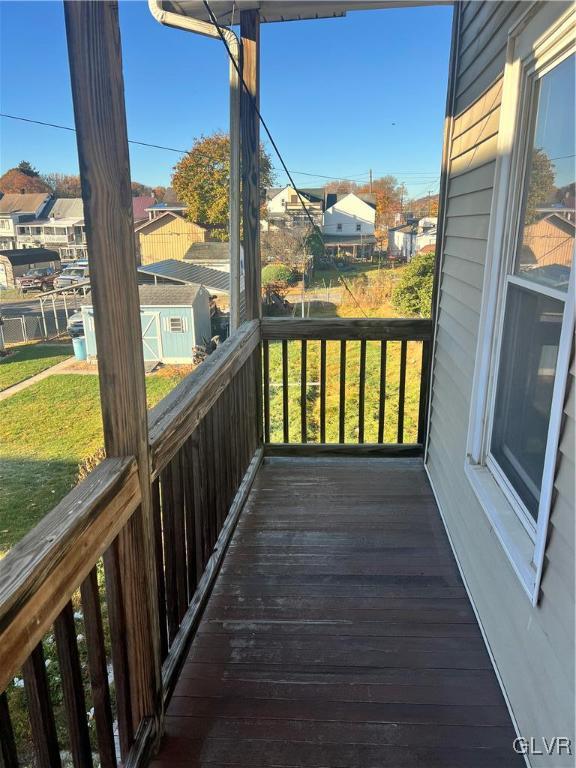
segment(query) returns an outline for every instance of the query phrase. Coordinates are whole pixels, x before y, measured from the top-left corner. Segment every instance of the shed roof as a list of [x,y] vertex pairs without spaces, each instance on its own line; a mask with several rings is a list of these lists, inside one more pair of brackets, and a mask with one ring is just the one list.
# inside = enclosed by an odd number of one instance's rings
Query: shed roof
[[230,257],[229,246],[228,242],[219,242],[197,242],[192,244],[184,257],[188,261],[200,260],[223,261],[229,261]]
[[141,306],[191,306],[202,286],[190,283],[185,285],[162,284],[158,285],[139,285],[139,300]]
[[28,193],[23,194],[7,193],[0,200],[0,214],[21,213],[34,213],[44,203],[48,201],[50,197],[50,193]]
[[0,250],[0,256],[8,259],[12,266],[23,266],[38,263],[53,261],[61,261],[58,252],[48,249],[39,247],[37,248],[11,249],[5,250]]
[[[347,11],[364,10],[372,10],[408,6],[448,4],[451,0],[212,0],[210,6],[221,25],[228,25],[238,22],[240,11],[256,9],[260,10],[260,21],[265,22],[276,22],[346,16]],[[203,0],[173,0],[163,4],[165,9],[206,21],[211,21]]]
[[197,265],[190,262],[173,259],[166,260],[138,267],[138,271],[141,276],[155,277],[184,284],[190,283],[202,285],[212,291],[223,293],[230,293],[230,275],[226,272],[208,267]]

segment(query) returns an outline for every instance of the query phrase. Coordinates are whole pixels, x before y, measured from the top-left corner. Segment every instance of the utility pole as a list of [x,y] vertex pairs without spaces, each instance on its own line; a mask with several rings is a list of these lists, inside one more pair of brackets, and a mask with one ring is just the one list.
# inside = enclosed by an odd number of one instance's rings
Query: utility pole
[[369,172],[369,184],[370,192],[372,195],[373,189],[373,178],[372,169],[370,169]]
[[431,214],[431,196],[432,192],[430,189],[428,192],[428,216],[432,215]]

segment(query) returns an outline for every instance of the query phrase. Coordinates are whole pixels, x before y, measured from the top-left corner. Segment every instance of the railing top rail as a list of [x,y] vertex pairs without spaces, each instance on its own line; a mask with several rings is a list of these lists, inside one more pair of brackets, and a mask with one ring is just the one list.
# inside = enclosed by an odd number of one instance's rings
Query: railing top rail
[[106,459],[81,483],[77,486],[18,543],[14,546],[0,563],[0,692],[4,689],[42,638],[70,598],[124,526],[141,501],[140,488],[136,463],[132,457]]
[[260,341],[260,324],[258,320],[252,320],[241,325],[237,332],[217,348],[201,365],[174,388],[149,414],[149,437],[151,456],[151,470],[153,479],[162,470],[190,435],[256,348]]
[[338,340],[353,341],[357,340],[406,341],[423,341],[432,339],[432,319],[376,318],[263,318],[261,322],[262,339],[271,341],[290,340]]

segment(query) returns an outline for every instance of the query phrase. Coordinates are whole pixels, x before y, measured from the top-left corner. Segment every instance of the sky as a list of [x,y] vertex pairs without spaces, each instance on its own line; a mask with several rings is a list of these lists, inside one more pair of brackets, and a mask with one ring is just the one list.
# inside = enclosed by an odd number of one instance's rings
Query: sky
[[[376,177],[391,174],[407,185],[410,197],[438,191],[452,11],[449,5],[350,13],[345,18],[261,25],[261,111],[298,185],[321,186],[332,176],[366,182],[370,168]],[[182,150],[188,149],[196,137],[228,129],[228,61],[222,43],[158,25],[142,0],[120,0],[120,14],[129,138]],[[74,126],[62,2],[51,0],[36,2],[0,1],[0,112],[68,126]],[[26,159],[41,172],[78,173],[75,138],[72,132],[0,118],[0,173]],[[132,179],[151,186],[169,184],[172,168],[181,155],[175,152],[130,145]],[[275,181],[279,186],[286,182],[285,173],[278,171]]]

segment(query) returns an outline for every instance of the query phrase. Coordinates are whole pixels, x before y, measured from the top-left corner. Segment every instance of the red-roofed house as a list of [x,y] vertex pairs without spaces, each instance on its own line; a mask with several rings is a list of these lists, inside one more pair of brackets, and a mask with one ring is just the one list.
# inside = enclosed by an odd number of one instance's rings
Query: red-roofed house
[[156,203],[154,196],[140,196],[132,198],[133,216],[134,224],[137,225],[148,219],[147,209]]

